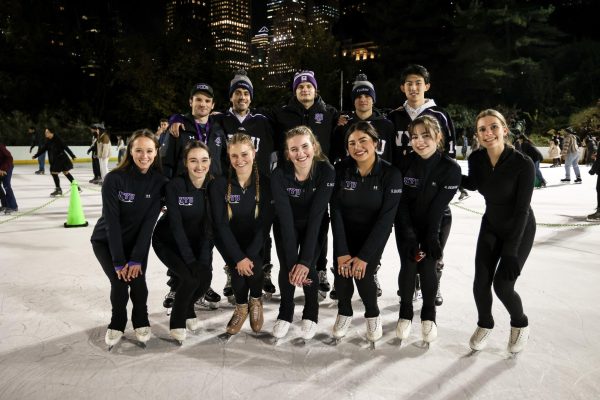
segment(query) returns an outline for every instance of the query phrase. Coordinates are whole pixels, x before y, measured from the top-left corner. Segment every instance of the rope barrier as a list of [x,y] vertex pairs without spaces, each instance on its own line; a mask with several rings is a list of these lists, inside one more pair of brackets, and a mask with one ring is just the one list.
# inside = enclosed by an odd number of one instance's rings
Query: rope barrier
[[[557,228],[568,227],[588,227],[600,225],[600,222],[597,223],[591,222],[572,224],[545,223],[536,222],[536,226],[551,227]],[[472,213],[483,216],[483,213],[479,211],[468,208],[462,205],[458,202],[451,202],[450,205]]]
[[51,204],[57,201],[68,194],[70,194],[70,189],[65,193],[59,197],[58,196],[39,206],[29,210],[22,212],[16,212],[19,214],[9,217],[8,219],[0,221],[0,225],[4,224],[11,221],[18,219],[25,216],[30,215],[41,209],[46,207]]
[[[34,214],[37,211],[44,208],[57,201],[64,197],[70,195],[71,190],[69,189],[63,193],[63,195],[55,197],[45,203],[41,205],[26,211],[22,212],[18,212],[10,217],[6,219],[0,221],[0,225],[13,221],[22,217]],[[98,188],[94,187],[90,187],[86,186],[85,189],[97,192],[101,192],[101,187]]]

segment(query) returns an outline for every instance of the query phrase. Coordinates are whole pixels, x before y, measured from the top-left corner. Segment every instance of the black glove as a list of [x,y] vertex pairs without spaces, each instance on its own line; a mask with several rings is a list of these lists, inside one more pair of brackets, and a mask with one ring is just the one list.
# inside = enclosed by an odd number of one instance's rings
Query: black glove
[[430,238],[427,243],[427,247],[426,256],[433,260],[437,261],[437,260],[441,259],[443,254],[442,250],[441,245],[438,238]]
[[497,273],[499,273],[502,278],[509,281],[515,281],[520,274],[521,268],[519,263],[517,257],[513,256],[505,256],[501,258]]

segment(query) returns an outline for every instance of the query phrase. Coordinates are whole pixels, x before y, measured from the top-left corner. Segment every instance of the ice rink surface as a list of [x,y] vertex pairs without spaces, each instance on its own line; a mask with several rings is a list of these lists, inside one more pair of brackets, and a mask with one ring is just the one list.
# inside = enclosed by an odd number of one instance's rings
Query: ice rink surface
[[[219,310],[196,312],[203,326],[180,347],[168,339],[168,318],[161,303],[167,290],[165,268],[151,251],[147,278],[149,289],[148,304],[153,335],[146,349],[139,347],[129,323],[123,340],[108,353],[103,337],[110,318],[109,283],[93,254],[89,240],[94,225],[101,213],[100,187],[86,183],[91,177],[91,164],[77,164],[72,173],[82,184],[81,202],[90,227],[64,229],[69,200],[67,180],[60,178],[65,196],[55,199],[48,197],[53,188],[51,176],[34,175],[35,165],[16,166],[12,182],[20,210],[19,214],[0,217],[0,399],[298,399],[599,399],[600,391],[600,227],[584,220],[596,207],[595,178],[587,174],[589,167],[582,166],[583,185],[559,184],[565,169],[542,167],[549,187],[534,191],[532,204],[538,223],[534,247],[517,285],[530,321],[531,333],[527,348],[514,359],[506,351],[510,328],[508,314],[496,297],[494,305],[495,328],[486,349],[472,355],[467,342],[476,326],[476,309],[472,294],[475,245],[484,203],[478,193],[460,203],[452,202],[453,226],[445,252],[445,269],[441,284],[444,302],[437,312],[439,339],[426,349],[421,340],[418,302],[411,337],[400,345],[394,334],[399,308],[396,292],[399,261],[393,236],[388,242],[379,275],[383,290],[379,303],[382,312],[384,336],[371,351],[365,339],[364,309],[356,293],[353,304],[355,315],[349,335],[336,347],[330,337],[338,306],[329,298],[321,303],[318,334],[306,345],[298,341],[303,295],[297,291],[295,320],[287,337],[275,347],[270,332],[277,316],[278,296],[265,303],[265,325],[260,335],[252,334],[248,321],[241,332],[225,345],[218,336],[223,333],[233,309],[223,298]],[[222,260],[215,250],[213,289],[221,294],[225,279]]]

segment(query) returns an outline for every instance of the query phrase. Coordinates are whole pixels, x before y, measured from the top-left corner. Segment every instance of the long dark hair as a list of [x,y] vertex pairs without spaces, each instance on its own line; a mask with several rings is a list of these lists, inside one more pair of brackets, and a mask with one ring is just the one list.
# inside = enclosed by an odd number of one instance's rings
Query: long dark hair
[[153,132],[147,129],[141,129],[133,132],[129,139],[127,147],[126,155],[121,162],[114,170],[129,170],[135,166],[131,152],[134,143],[138,138],[142,138],[144,137],[152,140],[155,146],[156,151],[156,155],[149,169],[156,170],[162,173],[162,165],[159,152],[158,150],[160,146]]

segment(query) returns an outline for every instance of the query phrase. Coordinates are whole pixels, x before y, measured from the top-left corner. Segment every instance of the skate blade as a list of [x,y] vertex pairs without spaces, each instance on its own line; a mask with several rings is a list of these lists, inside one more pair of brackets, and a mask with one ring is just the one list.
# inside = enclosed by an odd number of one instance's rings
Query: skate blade
[[265,292],[263,295],[263,299],[267,301],[270,301],[272,298],[272,293]]
[[110,347],[109,345],[107,351],[110,352],[111,352],[112,348],[113,350],[114,345],[111,345]]
[[327,292],[319,291],[318,294],[318,301],[320,302],[324,301],[327,297]]
[[166,315],[169,316],[171,315],[172,308],[166,308]]
[[373,341],[369,341],[369,349],[371,350],[375,350],[376,348],[375,342]]
[[227,300],[229,304],[234,306],[236,305],[235,296],[229,296],[228,295]]
[[223,333],[217,336],[218,340],[223,344],[228,344],[231,339],[232,339],[234,335],[230,334],[226,332],[227,333]]

